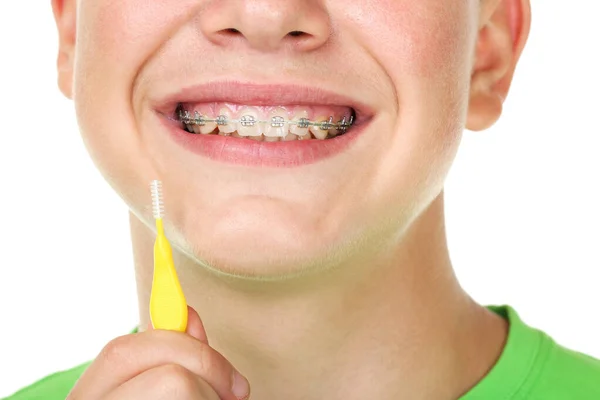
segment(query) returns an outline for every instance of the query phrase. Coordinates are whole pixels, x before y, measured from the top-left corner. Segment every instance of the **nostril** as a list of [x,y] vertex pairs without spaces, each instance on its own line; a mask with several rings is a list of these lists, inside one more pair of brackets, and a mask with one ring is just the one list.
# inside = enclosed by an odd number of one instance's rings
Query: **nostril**
[[229,28],[224,30],[226,33],[233,34],[239,34],[240,32],[240,31],[234,28]]
[[289,36],[296,37],[300,36],[305,35],[305,32],[299,31],[292,31],[288,33]]

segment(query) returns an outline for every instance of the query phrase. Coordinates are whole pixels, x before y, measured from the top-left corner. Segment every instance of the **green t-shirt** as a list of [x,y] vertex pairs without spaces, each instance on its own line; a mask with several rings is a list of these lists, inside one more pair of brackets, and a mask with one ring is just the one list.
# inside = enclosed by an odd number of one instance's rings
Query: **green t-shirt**
[[[497,363],[485,377],[460,400],[600,400],[600,360],[565,348],[557,344],[546,334],[525,324],[510,306],[492,306],[488,308],[508,319],[510,328],[506,345]],[[86,363],[73,369],[53,374],[3,400],[64,400],[78,378],[90,363]]]

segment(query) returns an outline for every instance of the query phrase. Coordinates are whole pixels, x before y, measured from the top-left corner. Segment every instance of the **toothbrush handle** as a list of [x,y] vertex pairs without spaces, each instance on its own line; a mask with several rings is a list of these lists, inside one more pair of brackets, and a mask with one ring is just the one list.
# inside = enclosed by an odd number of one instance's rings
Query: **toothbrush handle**
[[169,243],[164,235],[159,234],[154,245],[154,275],[150,300],[150,316],[154,329],[161,329],[185,332],[187,327],[188,314],[187,303],[180,284],[173,261],[171,248]]

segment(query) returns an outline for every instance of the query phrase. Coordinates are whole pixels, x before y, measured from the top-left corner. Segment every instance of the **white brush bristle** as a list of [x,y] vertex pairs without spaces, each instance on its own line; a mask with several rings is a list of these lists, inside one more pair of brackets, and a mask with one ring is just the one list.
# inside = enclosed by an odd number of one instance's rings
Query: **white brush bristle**
[[151,190],[152,202],[153,214],[155,219],[159,219],[163,218],[164,212],[163,198],[162,191],[162,185],[160,181],[154,180],[151,184]]

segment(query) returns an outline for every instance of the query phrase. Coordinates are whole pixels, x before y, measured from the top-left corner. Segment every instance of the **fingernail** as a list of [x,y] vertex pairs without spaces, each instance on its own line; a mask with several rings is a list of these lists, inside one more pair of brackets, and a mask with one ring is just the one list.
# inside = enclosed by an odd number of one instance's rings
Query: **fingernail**
[[233,382],[232,389],[233,394],[241,400],[246,399],[249,394],[249,381],[238,372],[234,370]]

